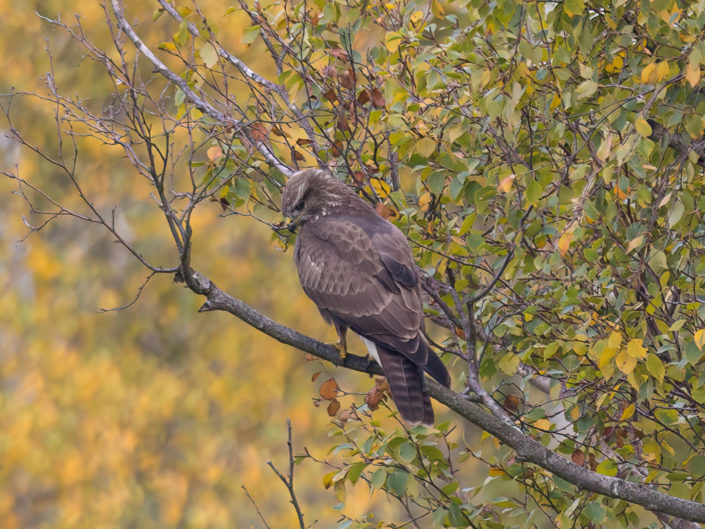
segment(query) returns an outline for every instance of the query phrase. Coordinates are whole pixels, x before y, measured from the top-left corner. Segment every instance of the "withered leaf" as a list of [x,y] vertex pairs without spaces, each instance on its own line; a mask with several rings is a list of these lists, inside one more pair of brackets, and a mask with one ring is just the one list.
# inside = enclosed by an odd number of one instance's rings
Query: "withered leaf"
[[323,371],[320,371],[316,372],[312,375],[311,380],[313,383],[319,377],[322,372]]
[[331,102],[336,102],[338,99],[337,95],[334,89],[335,88],[330,88],[323,94],[324,98],[330,101]]
[[384,398],[385,392],[389,390],[389,386],[386,379],[381,377],[378,377],[375,382],[375,386],[369,391],[365,398],[365,402],[370,410],[374,411],[378,408],[380,403]]
[[578,449],[577,449],[575,450],[574,450],[571,456],[572,461],[576,464],[580,466],[583,466],[585,462],[585,456],[584,452]]
[[329,53],[335,57],[342,60],[346,60],[348,59],[348,55],[345,51],[340,48],[336,47],[334,47],[329,49]]
[[327,411],[328,415],[332,417],[336,415],[339,410],[341,406],[340,402],[336,399],[332,399],[327,407]]
[[255,123],[251,125],[249,130],[252,140],[259,143],[266,142],[268,133],[268,131],[265,125],[261,123]]
[[319,393],[322,398],[328,400],[333,400],[337,396],[338,388],[337,382],[332,377],[325,382],[321,386],[319,389]]
[[349,124],[348,119],[344,116],[340,116],[337,120],[337,126],[338,130],[344,131],[349,129]]
[[303,146],[312,144],[313,142],[312,140],[305,138],[298,138],[296,142],[299,146]]
[[345,88],[350,89],[354,89],[356,81],[354,72],[350,68],[341,74],[340,79],[340,84]]
[[367,91],[368,90],[363,90],[357,95],[357,100],[360,104],[364,104],[370,101],[370,97]]
[[292,149],[292,159],[298,161],[303,161],[306,159],[305,158],[301,153],[294,149]]
[[396,210],[383,203],[379,202],[375,204],[375,209],[380,216],[386,219],[395,218],[398,214]]
[[386,103],[383,95],[378,88],[374,88],[371,93],[371,97],[372,105],[376,108],[384,108]]

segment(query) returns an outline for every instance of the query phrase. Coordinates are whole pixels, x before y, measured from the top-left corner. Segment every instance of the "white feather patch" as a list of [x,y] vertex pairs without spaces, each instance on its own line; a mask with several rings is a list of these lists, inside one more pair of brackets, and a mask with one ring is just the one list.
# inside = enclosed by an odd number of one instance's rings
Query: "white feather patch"
[[369,340],[362,336],[358,335],[359,337],[365,345],[367,349],[370,356],[381,366],[381,363],[376,345],[375,343]]

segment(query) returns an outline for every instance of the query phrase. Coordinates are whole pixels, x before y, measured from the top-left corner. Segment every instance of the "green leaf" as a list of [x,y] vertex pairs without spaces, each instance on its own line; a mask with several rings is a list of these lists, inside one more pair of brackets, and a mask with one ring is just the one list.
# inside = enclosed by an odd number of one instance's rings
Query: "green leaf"
[[527,186],[526,191],[526,199],[528,203],[534,206],[537,206],[543,190],[543,188],[540,183],[536,180],[532,180]]
[[409,463],[415,459],[417,454],[415,446],[411,443],[407,441],[399,447],[399,455],[401,459],[404,463]]
[[688,465],[688,470],[692,477],[696,478],[700,478],[705,476],[705,456],[701,455],[694,455],[691,459]]
[[370,480],[371,486],[378,489],[382,488],[386,480],[388,472],[385,468],[380,468],[375,471],[372,476]]
[[347,479],[351,481],[354,485],[357,482],[361,474],[368,464],[364,461],[357,461],[350,466],[347,476]]
[[404,470],[396,470],[390,474],[387,479],[387,486],[391,492],[399,496],[402,496],[406,493],[406,489],[409,476],[408,472]]

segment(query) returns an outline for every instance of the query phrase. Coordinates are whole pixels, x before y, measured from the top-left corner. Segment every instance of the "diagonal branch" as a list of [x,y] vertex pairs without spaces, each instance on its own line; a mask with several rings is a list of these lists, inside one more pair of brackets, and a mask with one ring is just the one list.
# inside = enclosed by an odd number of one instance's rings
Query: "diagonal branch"
[[[580,488],[640,505],[656,513],[661,513],[696,522],[705,522],[705,505],[662,493],[646,485],[634,483],[626,480],[597,473],[574,463],[548,449],[515,426],[489,413],[479,405],[469,400],[464,396],[440,385],[431,379],[426,379],[427,386],[432,397],[475,425],[490,433],[515,451],[519,459],[536,464]],[[221,290],[211,280],[190,269],[187,276],[178,278],[184,280],[192,291],[205,296],[206,300],[200,310],[204,312],[218,310],[228,312],[262,332],[284,343],[337,365],[361,372],[381,374],[381,369],[375,365],[370,365],[366,359],[349,353],[342,361],[337,349],[300,333],[269,318],[245,303]]]

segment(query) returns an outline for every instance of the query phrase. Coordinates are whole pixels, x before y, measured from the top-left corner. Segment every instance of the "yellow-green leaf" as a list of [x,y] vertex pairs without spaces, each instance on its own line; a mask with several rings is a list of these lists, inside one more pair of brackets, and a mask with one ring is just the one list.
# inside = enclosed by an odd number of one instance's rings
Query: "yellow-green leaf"
[[651,136],[652,132],[653,132],[651,127],[647,121],[643,118],[638,118],[635,123],[635,128],[642,136],[647,137]]
[[646,365],[649,372],[659,383],[663,383],[663,381],[665,374],[665,367],[662,361],[653,353],[648,353]]

